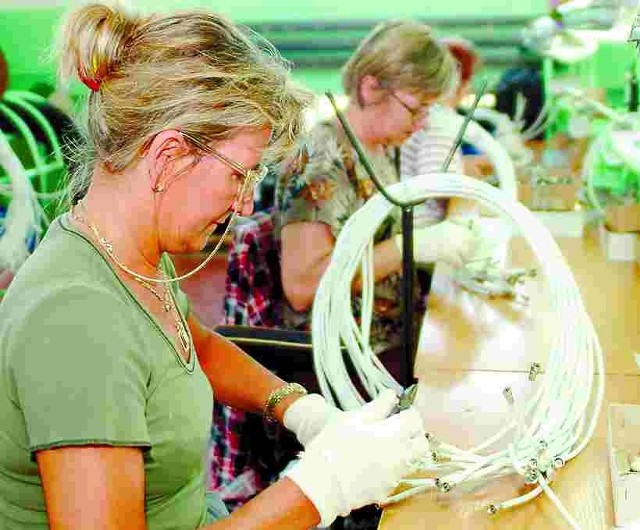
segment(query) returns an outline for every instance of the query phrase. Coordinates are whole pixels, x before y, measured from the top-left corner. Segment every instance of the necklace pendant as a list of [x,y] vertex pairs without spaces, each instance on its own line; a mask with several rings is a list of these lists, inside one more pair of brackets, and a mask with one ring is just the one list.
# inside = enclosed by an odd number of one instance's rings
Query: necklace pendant
[[176,324],[176,327],[181,346],[184,352],[188,352],[189,350],[190,343],[188,335],[183,325],[179,324]]
[[163,304],[163,308],[165,312],[167,312],[171,311],[172,307],[172,301],[171,296],[168,290],[165,290],[165,292],[162,300]]
[[101,237],[99,240],[101,245],[110,255],[113,251],[113,247],[111,243],[107,241],[104,237]]

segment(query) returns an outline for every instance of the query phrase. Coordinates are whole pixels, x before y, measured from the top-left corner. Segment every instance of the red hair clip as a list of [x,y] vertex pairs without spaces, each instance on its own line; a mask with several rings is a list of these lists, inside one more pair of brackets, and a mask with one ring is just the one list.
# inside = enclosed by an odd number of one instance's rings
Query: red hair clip
[[99,91],[101,84],[102,80],[98,78],[92,78],[88,76],[80,69],[78,69],[78,74],[80,81],[84,84],[91,90],[95,92]]
[[100,91],[99,90],[103,81],[107,76],[107,68],[105,64],[100,64],[95,54],[92,58],[92,71],[95,72],[91,77],[80,65],[78,68],[78,76],[82,83],[94,92]]

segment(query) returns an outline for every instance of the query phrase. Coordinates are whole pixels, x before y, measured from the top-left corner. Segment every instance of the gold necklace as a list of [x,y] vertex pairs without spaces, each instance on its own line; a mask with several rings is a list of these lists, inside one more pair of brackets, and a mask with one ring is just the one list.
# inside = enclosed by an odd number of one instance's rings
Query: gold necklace
[[[130,274],[138,283],[147,289],[160,301],[165,312],[171,312],[174,319],[175,329],[183,352],[187,355],[190,351],[191,340],[189,334],[178,310],[170,290],[168,283],[164,283],[164,296],[159,293],[153,286],[141,278]],[[80,200],[78,204],[84,211],[85,217],[78,214],[73,207],[70,213],[73,219],[87,226],[93,233],[95,237],[108,256],[117,264],[120,262],[113,257],[113,245],[105,238],[101,236],[97,228],[86,217],[86,208]],[[158,268],[157,272],[163,275],[162,271]]]
[[169,293],[167,288],[165,286],[165,292],[164,296],[159,293],[153,286],[144,280],[136,277],[133,277],[138,283],[150,291],[162,304],[163,310],[167,312],[171,311],[171,306]]

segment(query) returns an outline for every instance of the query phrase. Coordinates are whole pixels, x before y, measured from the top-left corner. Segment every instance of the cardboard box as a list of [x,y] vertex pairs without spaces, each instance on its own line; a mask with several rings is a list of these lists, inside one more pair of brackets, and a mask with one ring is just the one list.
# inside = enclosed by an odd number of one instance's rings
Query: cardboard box
[[545,184],[533,186],[528,183],[518,183],[518,197],[519,201],[532,210],[553,211],[569,211],[574,210],[580,185],[577,179],[573,179],[569,184]]
[[607,229],[612,232],[640,232],[640,204],[635,203],[620,205],[610,205],[605,207],[605,220]]
[[636,244],[637,234],[633,232],[615,232],[608,230],[605,224],[600,224],[599,231],[600,244],[603,252],[609,261],[634,261],[636,258]]
[[534,211],[536,216],[545,226],[554,237],[582,237],[584,230],[585,223],[584,216],[584,212],[580,210],[572,210],[570,211]]
[[640,455],[640,405],[611,403],[608,412],[608,443],[614,510],[614,520],[617,528],[632,527],[637,529],[640,524],[640,473],[631,471],[630,466],[632,461]]

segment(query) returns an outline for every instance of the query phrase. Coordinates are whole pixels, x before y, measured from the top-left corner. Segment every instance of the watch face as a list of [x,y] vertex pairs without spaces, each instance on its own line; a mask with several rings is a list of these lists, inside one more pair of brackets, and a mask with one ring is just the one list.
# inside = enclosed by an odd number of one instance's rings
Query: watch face
[[634,44],[638,47],[640,46],[640,14],[638,14],[635,19],[631,29],[628,41]]

